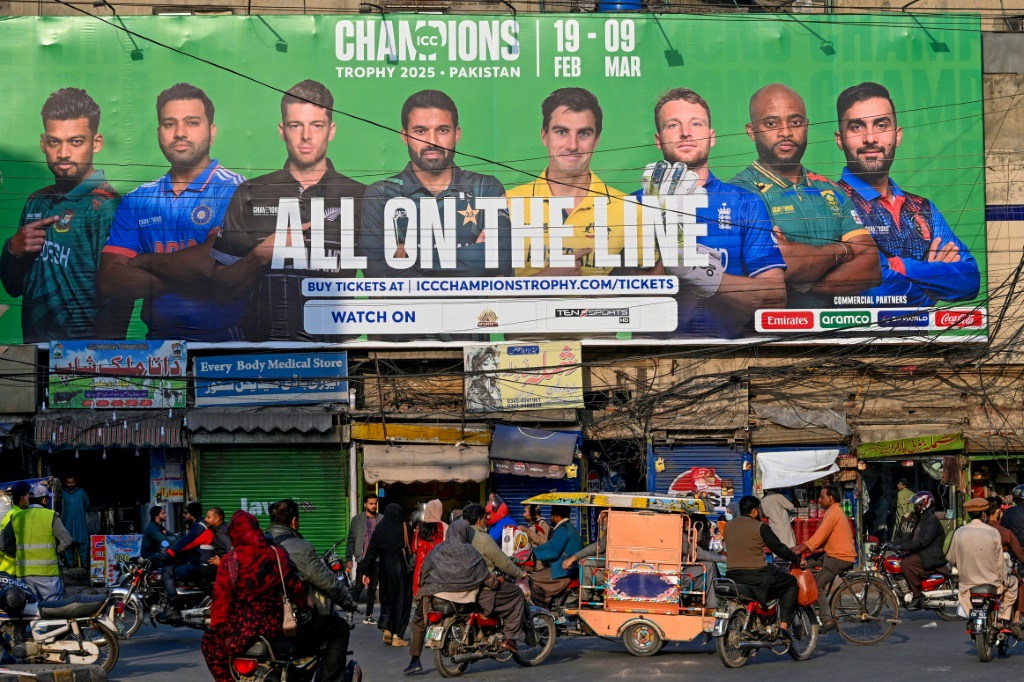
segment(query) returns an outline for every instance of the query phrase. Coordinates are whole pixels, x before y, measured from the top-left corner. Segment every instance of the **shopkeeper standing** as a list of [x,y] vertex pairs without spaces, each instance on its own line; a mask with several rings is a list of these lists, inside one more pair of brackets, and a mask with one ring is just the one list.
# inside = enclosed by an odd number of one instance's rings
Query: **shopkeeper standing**
[[792,547],[795,554],[802,554],[824,548],[824,554],[821,570],[814,576],[818,589],[818,602],[821,616],[823,620],[823,626],[819,632],[826,633],[836,628],[834,620],[829,619],[828,588],[835,578],[852,567],[856,561],[856,549],[851,525],[839,502],[839,492],[835,486],[824,486],[821,490],[818,500],[820,507],[826,510],[815,533],[805,542]]

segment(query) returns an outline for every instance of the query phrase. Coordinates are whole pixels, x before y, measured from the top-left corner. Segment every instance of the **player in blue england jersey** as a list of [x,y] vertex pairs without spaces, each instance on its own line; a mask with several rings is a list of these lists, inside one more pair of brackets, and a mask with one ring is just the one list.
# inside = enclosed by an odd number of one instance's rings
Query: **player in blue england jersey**
[[708,255],[708,267],[684,266],[680,247],[679,266],[666,269],[680,278],[680,291],[678,295],[679,321],[673,337],[737,338],[751,331],[754,311],[761,308],[784,308],[786,303],[784,275],[786,266],[772,231],[772,223],[763,202],[750,191],[721,181],[712,174],[708,166],[710,148],[716,144],[709,105],[697,92],[684,88],[676,88],[666,92],[655,105],[656,143],[665,160],[645,168],[643,189],[636,193],[637,197],[657,195],[663,207],[669,195],[707,193],[707,207],[697,209],[697,224],[706,226],[707,236],[697,236],[698,253]]
[[979,266],[965,244],[957,238],[932,201],[904,191],[890,179],[890,170],[902,140],[902,129],[897,125],[895,107],[887,89],[878,83],[866,82],[843,90],[837,101],[838,130],[835,135],[836,143],[846,156],[847,164],[839,184],[851,198],[860,221],[869,230],[879,249],[882,269],[882,284],[859,294],[858,305],[930,307],[941,301],[961,301],[976,298],[980,287]]
[[142,185],[125,196],[118,210],[101,258],[97,286],[100,294],[121,300],[126,306],[141,298],[144,302],[142,317],[148,327],[147,338],[218,342],[243,340],[240,322],[246,310],[245,302],[217,303],[210,293],[208,274],[213,264],[210,250],[222,224],[230,200],[243,177],[226,169],[209,156],[215,139],[214,106],[204,91],[192,85],[180,83],[162,92],[157,99],[159,147],[171,165],[169,172],[158,180]]

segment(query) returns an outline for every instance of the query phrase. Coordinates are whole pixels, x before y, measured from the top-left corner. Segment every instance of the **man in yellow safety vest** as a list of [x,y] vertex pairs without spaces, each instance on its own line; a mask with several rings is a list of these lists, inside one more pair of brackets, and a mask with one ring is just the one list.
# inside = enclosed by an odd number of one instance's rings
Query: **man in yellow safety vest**
[[[23,508],[28,506],[27,498],[30,491],[30,487],[25,481],[19,481],[13,485],[9,492],[11,496],[12,505],[10,510],[6,514],[0,524],[0,532],[6,529],[14,515],[20,512]],[[0,551],[0,572],[4,573],[13,577],[17,575],[15,554],[5,554]]]
[[50,491],[42,481],[31,488],[26,508],[24,495],[16,503],[22,510],[14,515],[11,521],[0,535],[0,551],[8,555],[15,554],[16,576],[24,579],[36,592],[41,601],[60,599],[64,594],[64,588],[60,573],[58,554],[70,547],[73,541],[57,514],[46,506]]

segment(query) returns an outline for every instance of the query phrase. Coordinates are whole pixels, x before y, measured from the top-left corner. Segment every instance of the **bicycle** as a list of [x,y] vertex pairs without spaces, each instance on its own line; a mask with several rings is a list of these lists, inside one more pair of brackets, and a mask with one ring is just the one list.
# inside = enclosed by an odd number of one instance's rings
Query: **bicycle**
[[884,580],[870,573],[848,569],[838,576],[829,589],[828,603],[831,619],[836,625],[837,631],[844,640],[856,646],[867,646],[879,643],[887,638],[899,622],[899,602],[895,593]]

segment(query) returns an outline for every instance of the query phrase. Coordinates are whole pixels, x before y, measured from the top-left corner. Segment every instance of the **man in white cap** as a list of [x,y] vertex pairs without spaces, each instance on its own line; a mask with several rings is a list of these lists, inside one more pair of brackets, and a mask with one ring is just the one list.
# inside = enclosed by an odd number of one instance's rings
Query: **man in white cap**
[[1018,584],[1015,576],[1008,573],[999,533],[987,524],[989,504],[986,498],[973,498],[964,504],[964,509],[971,521],[955,531],[946,558],[959,569],[959,604],[966,614],[971,611],[970,588],[980,585],[996,585],[1000,598],[999,625],[1009,632],[1018,593]]
[[72,545],[73,540],[56,513],[46,506],[50,493],[45,483],[41,482],[33,486],[29,493],[27,506],[24,496],[15,502],[24,510],[14,516],[0,536],[0,551],[15,556],[17,577],[24,579],[36,592],[40,600],[46,601],[64,597],[64,586],[60,576],[58,554],[66,551]]

